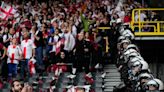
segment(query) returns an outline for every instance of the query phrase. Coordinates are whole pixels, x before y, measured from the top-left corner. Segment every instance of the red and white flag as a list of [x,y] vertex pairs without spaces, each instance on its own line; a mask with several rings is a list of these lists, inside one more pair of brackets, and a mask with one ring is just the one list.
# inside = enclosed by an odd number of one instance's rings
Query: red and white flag
[[55,72],[55,76],[57,77],[62,73],[67,71],[68,69],[67,70],[67,65],[65,64],[56,64],[52,66],[53,68],[53,72]]
[[0,17],[1,19],[5,19],[7,15],[7,14],[1,11],[0,12]]
[[85,77],[86,81],[90,84],[93,84],[94,83],[94,79],[92,77],[91,73],[89,73],[85,75]]
[[2,2],[0,9],[0,18],[4,19],[5,20],[6,20],[10,17],[14,15],[16,13],[16,9],[15,9],[10,5],[9,5],[4,2]]
[[28,63],[29,67],[30,75],[32,75],[36,73],[35,66],[36,61],[33,57],[31,60],[30,58],[29,65]]
[[60,54],[61,46],[63,45],[65,41],[65,39],[63,38],[59,40],[56,44],[56,56],[59,52]]

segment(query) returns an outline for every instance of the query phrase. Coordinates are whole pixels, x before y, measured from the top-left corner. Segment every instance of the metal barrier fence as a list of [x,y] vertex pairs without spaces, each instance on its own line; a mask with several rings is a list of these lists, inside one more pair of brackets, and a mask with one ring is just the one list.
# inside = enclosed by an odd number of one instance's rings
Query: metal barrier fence
[[[130,24],[130,26],[134,32],[135,34],[135,36],[164,36],[164,20],[162,21],[163,20],[152,21],[146,20],[148,21],[143,20],[145,21],[141,21],[141,14],[143,11],[146,12],[153,12],[151,11],[156,12],[164,12],[164,8],[140,8],[138,9],[133,9],[132,14],[132,20]],[[106,37],[103,38],[106,40],[106,53],[109,52],[110,46],[109,48],[108,38]],[[104,30],[108,29],[112,29],[109,27],[99,27],[98,29]],[[137,12],[139,16],[138,15],[138,19],[136,22],[135,17],[135,13]]]
[[[158,20],[154,21],[148,20],[144,21],[146,20],[141,20],[141,16],[142,12],[148,12],[146,13],[151,12],[152,12],[152,11],[157,13],[160,17],[160,12],[164,12],[164,8],[141,8],[139,9],[134,9],[132,12],[132,18],[131,25],[130,25],[135,34],[135,36],[164,36],[164,21],[162,20]],[[138,20],[135,20],[135,18],[138,14]]]
[[[108,37],[104,37],[105,41],[106,41],[106,45],[105,52],[108,53],[110,48],[109,46]],[[99,27],[98,29],[102,30],[111,29],[110,27]],[[98,30],[97,29],[97,31],[98,31]]]

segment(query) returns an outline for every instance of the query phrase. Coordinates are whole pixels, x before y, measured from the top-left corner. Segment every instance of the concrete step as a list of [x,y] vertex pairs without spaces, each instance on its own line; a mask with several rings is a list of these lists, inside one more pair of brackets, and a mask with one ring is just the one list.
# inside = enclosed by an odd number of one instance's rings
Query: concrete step
[[107,89],[113,89],[115,87],[111,86],[108,86],[103,88]]
[[120,77],[120,73],[107,73],[105,77]]
[[122,81],[118,78],[119,79],[112,79],[108,78],[110,79],[104,79],[104,82],[120,82]]
[[117,69],[117,67],[104,67],[104,69]]
[[105,69],[104,72],[109,73],[118,72],[118,70],[116,69]]
[[104,81],[103,79],[104,83],[104,91],[102,92],[113,92],[113,87],[116,86],[121,83],[120,74],[118,71],[117,67],[115,67],[117,66],[113,64],[111,65],[106,65],[104,68],[104,72],[106,72],[106,75]]
[[122,82],[105,82],[104,85],[106,87],[112,87],[117,85],[121,83]]
[[103,88],[95,88],[95,92],[105,92],[101,89]]
[[120,76],[114,77],[116,76],[106,76],[105,79],[120,79],[121,77]]
[[117,68],[116,65],[107,65],[105,66],[103,67],[105,68]]
[[113,92],[113,89],[104,89],[104,92]]
[[116,65],[114,64],[108,64],[110,65],[105,65],[105,67],[116,67]]

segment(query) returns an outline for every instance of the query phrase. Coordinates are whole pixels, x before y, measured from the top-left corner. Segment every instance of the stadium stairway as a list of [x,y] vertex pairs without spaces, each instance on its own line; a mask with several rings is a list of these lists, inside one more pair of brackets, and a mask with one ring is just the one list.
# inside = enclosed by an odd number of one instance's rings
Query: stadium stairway
[[104,79],[104,92],[113,92],[114,87],[120,84],[121,83],[120,74],[118,71],[118,70],[115,64],[108,64],[110,65],[105,65],[104,68],[104,72],[106,72],[106,75]]

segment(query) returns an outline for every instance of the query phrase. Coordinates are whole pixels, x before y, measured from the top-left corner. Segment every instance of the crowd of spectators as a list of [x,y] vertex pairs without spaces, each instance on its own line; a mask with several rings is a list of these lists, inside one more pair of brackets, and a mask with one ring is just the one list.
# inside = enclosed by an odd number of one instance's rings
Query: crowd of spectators
[[[24,79],[28,79],[35,73],[51,72],[54,71],[55,73],[55,78],[57,78],[61,73],[65,71],[69,71],[70,73],[75,74],[78,72],[85,72],[88,77],[92,71],[94,71],[96,67],[100,66],[104,60],[102,57],[106,54],[105,51],[106,43],[110,48],[111,60],[113,63],[116,61],[117,47],[117,41],[119,34],[116,26],[121,19],[121,23],[130,23],[131,19],[131,11],[136,8],[147,7],[146,5],[142,5],[134,0],[123,1],[103,0],[49,0],[45,1],[35,0],[5,0],[4,2],[10,5],[16,9],[16,13],[10,17],[6,20],[0,19],[0,37],[1,63],[1,81],[7,81],[11,82],[19,77],[24,80]],[[98,30],[98,27],[109,27],[112,29],[102,30]],[[37,71],[32,73],[31,67]],[[108,37],[107,41],[104,40],[104,37]],[[34,64],[28,63],[31,61],[36,63]],[[143,14],[143,19],[147,16]],[[134,19],[137,20],[137,14]],[[58,68],[59,70],[56,74],[56,71]]]

